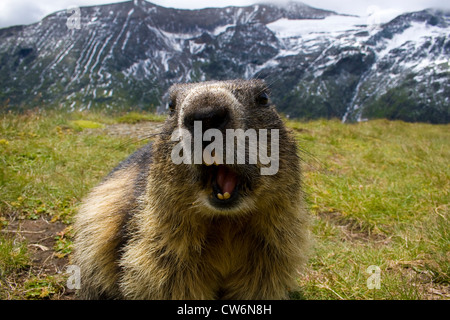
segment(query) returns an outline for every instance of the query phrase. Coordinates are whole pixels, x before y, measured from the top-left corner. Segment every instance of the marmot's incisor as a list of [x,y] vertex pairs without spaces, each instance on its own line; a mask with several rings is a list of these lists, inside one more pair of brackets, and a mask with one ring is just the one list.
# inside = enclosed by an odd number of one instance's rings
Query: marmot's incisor
[[[290,135],[269,100],[267,87],[262,80],[235,80],[231,81],[173,85],[170,90],[171,112],[161,132],[154,141],[137,151],[112,171],[104,181],[93,190],[81,206],[75,222],[75,263],[81,270],[80,298],[157,299],[286,299],[290,290],[295,290],[298,271],[306,261],[306,251],[308,239],[307,216],[302,204],[300,166],[295,139]],[[270,151],[271,130],[276,129],[278,133],[278,171],[274,174],[263,175],[260,170],[268,165],[259,161],[251,164],[248,159],[251,151],[246,143],[245,164],[216,161],[213,165],[189,163],[175,164],[171,157],[174,147],[181,142],[172,140],[172,134],[176,128],[194,132],[194,121],[202,121],[202,132],[214,128],[225,134],[228,129],[253,129],[257,132],[267,132],[268,155]],[[203,141],[202,150],[208,144]]]

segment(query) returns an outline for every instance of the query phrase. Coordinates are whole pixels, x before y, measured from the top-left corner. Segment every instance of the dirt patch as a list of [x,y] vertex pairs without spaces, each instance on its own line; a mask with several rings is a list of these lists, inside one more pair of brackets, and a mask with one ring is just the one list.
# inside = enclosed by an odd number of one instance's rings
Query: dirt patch
[[312,130],[307,129],[303,128],[298,128],[296,127],[291,129],[295,131],[295,132],[302,133],[311,134],[313,133]]
[[450,285],[443,283],[437,283],[433,280],[434,276],[430,270],[425,266],[435,264],[435,260],[427,259],[422,260],[406,261],[398,261],[390,260],[386,269],[386,271],[396,271],[401,274],[403,279],[406,279],[409,284],[419,292],[420,292],[425,300],[450,300]]
[[386,245],[390,242],[390,238],[383,234],[379,232],[374,232],[370,227],[365,225],[361,222],[353,218],[345,216],[340,212],[335,211],[333,212],[319,212],[320,219],[327,221],[339,228],[342,232],[345,241],[356,242],[370,242],[376,244]]
[[106,134],[112,136],[128,136],[131,138],[143,139],[150,138],[160,132],[163,126],[163,122],[142,121],[135,124],[131,124],[123,123],[109,125],[102,129],[87,129],[82,132],[90,134],[95,134],[93,133],[102,134]]
[[28,250],[32,257],[32,263],[41,267],[43,272],[50,273],[58,273],[63,271],[63,269],[67,264],[67,258],[57,258],[54,253],[55,237],[68,226],[59,222],[50,222],[43,217],[39,219],[37,220],[25,220],[11,221],[5,232],[12,233],[22,241],[26,240],[28,244]]
[[[36,220],[10,220],[6,228],[0,231],[4,234],[21,242],[26,242],[30,259],[30,269],[19,275],[19,279],[15,279],[16,282],[24,282],[28,281],[31,275],[37,279],[43,279],[49,276],[53,276],[62,277],[65,273],[69,260],[67,256],[62,257],[55,252],[56,237],[62,234],[68,226],[58,221],[52,222],[46,217],[41,217]],[[73,299],[74,295],[74,291],[63,289],[53,297],[49,296],[50,298],[65,299]]]

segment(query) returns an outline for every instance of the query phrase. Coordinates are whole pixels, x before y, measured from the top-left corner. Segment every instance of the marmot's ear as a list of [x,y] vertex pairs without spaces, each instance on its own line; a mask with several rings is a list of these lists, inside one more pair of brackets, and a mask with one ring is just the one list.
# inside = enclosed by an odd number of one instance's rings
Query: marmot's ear
[[171,97],[168,104],[170,115],[173,115],[175,113],[176,107],[176,97]]

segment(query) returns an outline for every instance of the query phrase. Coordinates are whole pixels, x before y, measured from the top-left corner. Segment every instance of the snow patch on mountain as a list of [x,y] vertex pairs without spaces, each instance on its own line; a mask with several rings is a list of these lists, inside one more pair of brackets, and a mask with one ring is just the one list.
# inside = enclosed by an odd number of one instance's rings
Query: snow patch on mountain
[[402,32],[396,33],[392,39],[386,39],[384,49],[382,46],[382,51],[378,52],[378,54],[381,58],[385,56],[394,49],[401,48],[409,43],[410,43],[416,47],[420,46],[426,41],[431,40],[431,38],[444,35],[442,28],[435,26],[430,25],[425,22],[412,22],[410,26]]
[[283,18],[271,23],[267,24],[267,27],[274,32],[281,38],[298,37],[304,37],[305,39],[309,39],[317,37],[317,35],[321,35],[325,34],[333,36],[334,35],[351,30],[361,29],[361,25],[366,24],[366,18],[351,16],[346,16],[337,15],[333,16],[330,16],[323,19],[315,19],[293,20]]

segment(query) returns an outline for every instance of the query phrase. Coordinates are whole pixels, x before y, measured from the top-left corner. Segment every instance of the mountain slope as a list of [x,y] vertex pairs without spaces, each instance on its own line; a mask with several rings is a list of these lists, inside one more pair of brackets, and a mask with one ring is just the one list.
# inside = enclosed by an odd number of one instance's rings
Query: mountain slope
[[336,117],[349,121],[380,117],[397,118],[414,121],[449,122],[450,39],[448,35],[450,18],[448,13],[430,10],[402,15],[382,26],[366,25],[363,19],[318,9],[299,3],[290,3],[285,6],[263,4],[244,7],[211,8],[199,10],[182,10],[165,8],[141,0],[107,5],[81,8],[81,29],[69,29],[66,25],[69,14],[65,11],[55,13],[32,25],[0,29],[0,104],[5,109],[21,109],[35,106],[52,105],[70,109],[109,108],[116,110],[141,109],[153,109],[164,107],[162,96],[171,84],[177,82],[256,77],[265,78],[271,85],[274,100],[281,111],[292,117],[314,118],[321,117]]
[[[361,25],[356,17],[353,22],[346,18],[337,17],[320,22],[311,30],[301,31],[308,27],[305,21],[290,22],[290,27],[283,26],[283,22],[269,25],[279,36],[284,36],[288,43],[289,59],[296,59],[305,66],[292,70],[295,86],[285,97],[285,105],[291,114],[297,117],[338,117],[348,121],[380,117],[413,121],[450,122],[449,102],[450,90],[450,58],[449,15],[438,11],[429,10],[421,12],[405,14],[382,26]],[[275,61],[282,64],[286,58],[281,57]],[[295,34],[289,34],[289,30],[301,30]],[[301,60],[309,54],[310,59]],[[299,76],[299,69],[304,73]]]

